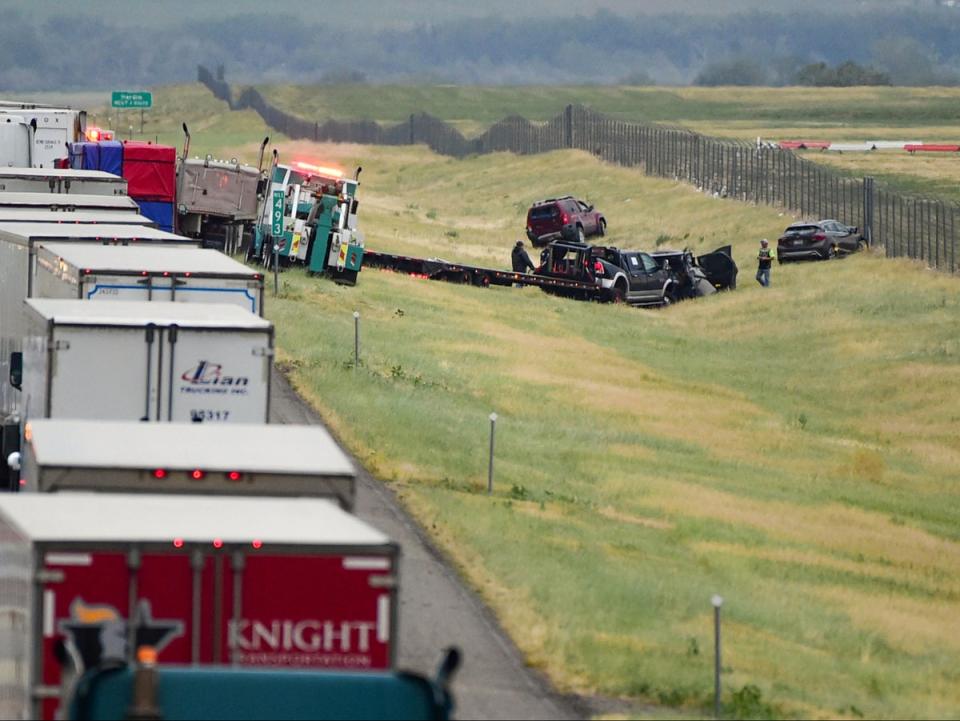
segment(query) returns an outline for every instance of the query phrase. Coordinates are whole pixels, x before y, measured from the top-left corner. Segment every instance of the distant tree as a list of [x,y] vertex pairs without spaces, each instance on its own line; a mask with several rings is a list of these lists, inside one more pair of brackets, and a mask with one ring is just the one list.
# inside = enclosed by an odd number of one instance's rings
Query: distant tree
[[765,67],[756,61],[748,58],[737,58],[713,63],[704,67],[697,75],[694,80],[694,84],[702,86],[721,86],[725,85],[738,86],[752,86],[769,84],[770,79]]
[[794,85],[825,87],[830,86],[838,87],[891,85],[890,76],[871,67],[864,67],[852,61],[847,61],[831,69],[826,63],[820,62],[806,65],[797,72],[794,78]]

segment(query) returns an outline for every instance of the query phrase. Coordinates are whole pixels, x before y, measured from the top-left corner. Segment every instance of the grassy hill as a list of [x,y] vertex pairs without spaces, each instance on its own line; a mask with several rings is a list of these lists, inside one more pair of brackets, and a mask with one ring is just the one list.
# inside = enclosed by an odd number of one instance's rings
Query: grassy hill
[[[370,248],[506,265],[530,198],[562,191],[583,194],[607,212],[612,239],[624,247],[733,245],[742,271],[740,289],[657,312],[561,300],[531,289],[461,287],[366,269],[353,289],[288,270],[282,277],[282,295],[266,304],[278,328],[279,362],[366,466],[393,487],[499,615],[532,664],[544,669],[563,689],[680,707],[693,714],[707,705],[712,690],[712,593],[725,596],[725,701],[735,716],[948,717],[960,710],[960,492],[955,481],[960,452],[955,391],[960,385],[960,288],[957,279],[867,254],[835,262],[774,267],[772,290],[752,282],[755,241],[776,235],[791,219],[775,211],[711,197],[570,151],[523,158],[502,154],[456,161],[417,147],[390,148],[281,142],[281,156],[363,168],[360,218]],[[221,115],[214,101],[173,93],[154,130],[176,137],[176,101],[191,118],[195,151],[251,157],[265,131],[254,115]],[[489,412],[499,413],[494,495],[485,495]],[[362,365],[352,368],[353,310],[361,312]]]

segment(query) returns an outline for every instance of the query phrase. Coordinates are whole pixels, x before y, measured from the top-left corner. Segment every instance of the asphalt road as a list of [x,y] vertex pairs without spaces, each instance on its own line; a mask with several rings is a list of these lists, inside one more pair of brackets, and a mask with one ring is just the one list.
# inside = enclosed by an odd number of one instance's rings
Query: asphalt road
[[[446,647],[457,645],[462,652],[463,663],[454,680],[455,717],[462,719],[575,719],[589,715],[589,711],[579,710],[567,699],[558,695],[538,672],[526,667],[520,653],[479,598],[465,586],[416,522],[405,513],[390,490],[373,478],[355,461],[359,469],[356,514],[401,544],[402,550],[400,582],[399,667],[432,676]],[[272,381],[271,423],[322,424],[322,420],[293,390],[282,375],[275,371]]]

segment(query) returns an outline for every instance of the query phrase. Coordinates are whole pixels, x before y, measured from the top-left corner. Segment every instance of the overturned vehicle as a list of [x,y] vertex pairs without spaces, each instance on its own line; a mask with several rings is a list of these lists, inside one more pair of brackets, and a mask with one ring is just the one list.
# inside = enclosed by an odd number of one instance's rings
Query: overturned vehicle
[[697,257],[689,250],[648,253],[567,241],[553,241],[542,251],[539,265],[534,272],[538,275],[575,281],[570,287],[542,287],[546,292],[582,299],[595,299],[606,302],[623,303],[640,306],[664,306],[683,299],[707,295],[736,286],[737,267],[727,246]]

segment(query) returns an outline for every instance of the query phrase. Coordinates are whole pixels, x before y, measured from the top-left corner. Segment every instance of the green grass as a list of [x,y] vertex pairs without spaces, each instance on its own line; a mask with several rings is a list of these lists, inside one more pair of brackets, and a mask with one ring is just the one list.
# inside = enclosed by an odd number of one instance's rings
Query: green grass
[[427,112],[448,121],[479,129],[508,115],[519,114],[533,120],[546,120],[559,114],[568,103],[582,103],[618,119],[679,124],[739,124],[765,128],[842,127],[855,131],[872,126],[885,128],[954,127],[960,102],[960,88],[726,88],[595,86],[549,87],[438,86],[270,86],[258,87],[269,100],[304,118],[369,119],[396,122],[405,120],[411,113]]
[[[362,190],[368,247],[407,252],[447,251],[450,257],[506,262],[515,203],[546,182],[575,187],[587,162],[593,199],[618,223],[621,244],[646,247],[664,222],[672,233],[716,233],[703,246],[731,239],[742,268],[742,290],[656,312],[563,301],[530,289],[473,289],[367,270],[351,290],[288,271],[285,298],[269,304],[292,378],[373,471],[393,484],[488,599],[534,664],[545,668],[563,687],[697,709],[708,702],[711,685],[710,594],[726,596],[727,689],[756,685],[773,713],[811,715],[946,716],[960,708],[956,684],[960,495],[953,480],[960,449],[954,430],[960,418],[945,390],[960,384],[960,286],[908,263],[863,256],[832,263],[775,267],[773,290],[763,292],[751,280],[756,233],[770,234],[789,221],[766,209],[707,198],[686,188],[567,153],[525,159],[502,155],[453,162],[418,150],[320,147],[316,152],[360,154],[369,173]],[[499,413],[495,494],[485,496],[488,413]],[[351,368],[353,309],[361,311],[363,365]],[[457,241],[443,246],[442,228],[459,228]],[[461,205],[478,208],[478,218],[463,217]]]
[[[741,716],[955,717],[960,704],[960,495],[955,476],[960,457],[955,389],[960,387],[960,289],[955,278],[867,254],[833,262],[775,267],[773,289],[762,290],[751,281],[757,237],[773,236],[792,219],[773,210],[718,199],[571,151],[521,158],[503,154],[455,161],[417,147],[387,148],[285,142],[280,152],[364,169],[360,216],[368,247],[506,266],[530,198],[565,191],[586,195],[609,215],[612,240],[624,247],[650,247],[661,234],[700,250],[731,241],[741,272],[741,289],[658,312],[567,301],[530,289],[482,289],[431,282],[367,269],[354,289],[286,271],[281,296],[265,304],[277,327],[280,359],[296,385],[371,471],[393,487],[497,613],[532,665],[543,668],[563,690],[622,696],[698,714],[708,708],[712,685],[712,593],[724,595],[726,702]],[[224,154],[254,150],[263,128],[248,118],[228,133],[229,119],[215,119],[194,143]],[[489,412],[498,412],[495,493],[485,495]],[[361,366],[352,368],[353,310],[361,312]]]

